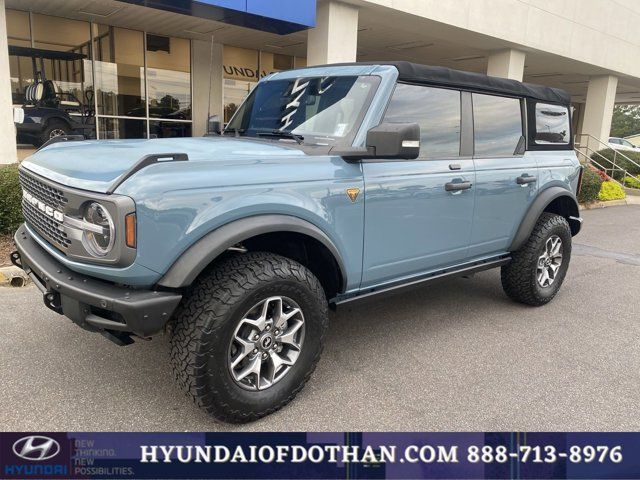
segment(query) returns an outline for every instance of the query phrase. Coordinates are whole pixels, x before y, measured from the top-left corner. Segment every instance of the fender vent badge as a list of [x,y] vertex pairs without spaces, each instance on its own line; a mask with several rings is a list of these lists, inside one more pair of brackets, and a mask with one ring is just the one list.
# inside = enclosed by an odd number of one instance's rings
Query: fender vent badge
[[358,188],[350,188],[345,191],[352,202],[355,202],[360,192],[360,189]]

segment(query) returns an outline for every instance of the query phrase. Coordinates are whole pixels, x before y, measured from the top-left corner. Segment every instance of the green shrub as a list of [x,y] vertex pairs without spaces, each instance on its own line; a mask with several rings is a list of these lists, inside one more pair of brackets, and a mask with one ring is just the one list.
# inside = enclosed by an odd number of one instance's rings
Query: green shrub
[[617,183],[613,181],[607,181],[602,183],[601,189],[597,199],[603,201],[618,200],[623,199],[627,196],[623,188]]
[[[628,151],[622,151],[617,154],[615,161],[616,169],[612,175],[616,180],[622,181],[623,173],[618,168],[625,170],[632,175],[639,175],[640,173],[640,152]],[[613,149],[605,149],[594,153],[590,156],[593,160],[603,167],[609,170],[613,167],[613,163],[615,152]],[[636,165],[622,157],[623,155],[639,165]]]
[[23,221],[22,217],[21,204],[22,194],[18,176],[18,164],[14,164],[6,166],[0,167],[0,234],[12,234]]
[[580,192],[578,195],[579,202],[584,203],[593,202],[597,200],[603,181],[599,174],[592,167],[585,167],[582,179],[582,184]]
[[640,180],[634,177],[626,176],[624,182],[626,187],[638,189],[640,189]]

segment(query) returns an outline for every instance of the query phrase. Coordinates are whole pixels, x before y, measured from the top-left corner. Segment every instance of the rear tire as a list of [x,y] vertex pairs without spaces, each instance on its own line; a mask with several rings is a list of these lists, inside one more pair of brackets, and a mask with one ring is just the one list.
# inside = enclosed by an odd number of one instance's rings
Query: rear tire
[[[170,354],[174,375],[180,387],[200,407],[219,420],[237,423],[252,421],[274,412],[289,403],[303,387],[313,372],[321,354],[328,322],[328,307],[324,291],[316,277],[303,265],[284,257],[268,253],[253,252],[226,259],[198,280],[185,295],[171,324]],[[245,371],[253,372],[240,379]]]
[[543,213],[538,220],[527,242],[518,251],[513,252],[511,262],[501,268],[501,278],[503,289],[508,296],[515,301],[534,306],[541,306],[551,301],[558,292],[563,282],[569,265],[571,254],[571,231],[567,221],[564,217],[549,213]]

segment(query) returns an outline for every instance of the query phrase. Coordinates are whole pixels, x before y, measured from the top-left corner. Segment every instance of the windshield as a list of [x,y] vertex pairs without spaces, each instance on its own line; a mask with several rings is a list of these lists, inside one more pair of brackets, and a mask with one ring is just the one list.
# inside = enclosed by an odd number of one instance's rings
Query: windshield
[[262,136],[282,140],[295,141],[311,144],[346,145],[352,140],[380,81],[378,76],[334,76],[332,77],[304,77],[282,80],[276,80],[259,83],[239,109],[226,128],[224,132],[257,137]]

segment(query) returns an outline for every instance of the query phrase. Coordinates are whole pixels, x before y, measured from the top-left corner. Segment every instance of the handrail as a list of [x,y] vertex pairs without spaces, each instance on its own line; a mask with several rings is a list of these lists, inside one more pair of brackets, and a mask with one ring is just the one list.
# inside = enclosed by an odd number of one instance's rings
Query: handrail
[[[601,170],[613,180],[621,186],[625,187],[625,180],[628,176],[640,182],[640,175],[634,175],[630,173],[617,162],[619,156],[640,169],[640,164],[618,150],[612,148],[606,143],[600,139],[589,134],[576,134],[574,144],[576,153],[585,158],[588,163],[592,164],[596,167]],[[600,151],[606,149],[614,150],[613,159],[606,158]],[[594,140],[598,144],[605,147],[603,149],[594,150],[590,146],[590,140]],[[599,157],[607,163],[612,165],[608,168],[599,163],[593,158],[595,156]],[[622,172],[622,181],[618,181],[614,176],[615,172]],[[586,144],[584,145],[577,139],[586,138]]]

